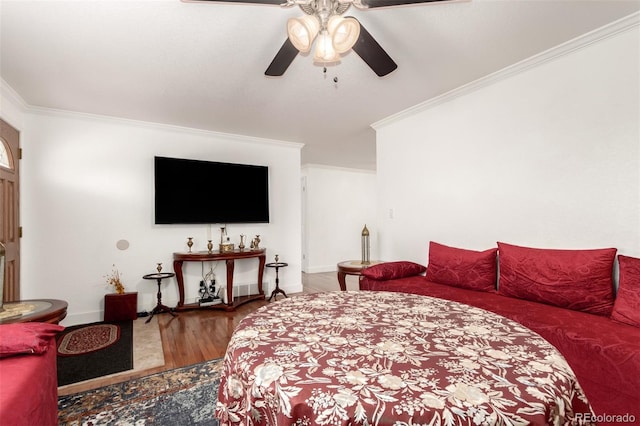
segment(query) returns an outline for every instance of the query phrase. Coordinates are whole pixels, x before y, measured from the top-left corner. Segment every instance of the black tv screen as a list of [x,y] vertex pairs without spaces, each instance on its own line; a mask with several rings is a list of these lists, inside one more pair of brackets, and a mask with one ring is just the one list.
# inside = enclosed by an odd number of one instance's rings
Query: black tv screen
[[269,223],[269,194],[268,167],[262,166],[162,157],[156,156],[154,160],[155,194],[155,224],[216,224],[239,223]]

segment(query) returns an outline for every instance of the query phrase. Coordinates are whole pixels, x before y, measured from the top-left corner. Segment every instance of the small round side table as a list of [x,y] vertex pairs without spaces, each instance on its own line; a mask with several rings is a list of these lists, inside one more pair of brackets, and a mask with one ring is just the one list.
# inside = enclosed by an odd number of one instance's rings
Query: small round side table
[[287,296],[285,292],[281,289],[279,287],[279,278],[278,274],[279,268],[288,266],[288,264],[283,262],[274,262],[272,263],[268,263],[265,265],[266,267],[275,268],[276,274],[276,286],[274,290],[272,292],[268,300],[269,301],[273,298],[277,299],[276,295],[281,292],[285,297],[286,298]]
[[371,260],[368,264],[364,264],[359,260],[350,260],[348,261],[344,261],[337,264],[337,276],[341,291],[346,291],[346,275],[351,275],[360,276],[362,271],[367,268],[376,264],[383,263],[385,261],[375,260]]
[[68,303],[66,301],[53,299],[33,299],[31,300],[25,300],[6,302],[3,305],[4,309],[0,314],[0,324],[31,322],[43,322],[57,324],[65,318],[67,314]]
[[152,273],[152,274],[143,275],[143,279],[153,280],[157,280],[158,291],[157,294],[157,305],[153,309],[150,316],[145,323],[149,323],[155,314],[165,312],[169,312],[174,318],[176,315],[172,310],[172,309],[162,303],[161,282],[163,279],[168,278],[175,276],[175,273]]

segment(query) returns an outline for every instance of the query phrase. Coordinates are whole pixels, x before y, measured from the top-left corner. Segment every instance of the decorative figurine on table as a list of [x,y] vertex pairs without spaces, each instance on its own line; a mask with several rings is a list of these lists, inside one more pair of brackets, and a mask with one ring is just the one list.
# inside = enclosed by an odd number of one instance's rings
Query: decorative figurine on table
[[245,248],[244,240],[246,236],[247,235],[241,234],[240,235],[240,242],[238,247],[240,251],[243,251]]
[[261,235],[256,235],[256,236],[252,241],[252,249],[257,250],[259,249],[259,245],[261,241],[260,236]]
[[222,253],[228,252],[232,252],[234,249],[234,244],[230,242],[230,238],[227,235],[226,227],[221,227],[221,237],[219,247],[219,251]]
[[193,242],[193,237],[188,237],[187,245],[188,247],[188,252],[191,253],[192,251],[192,247],[194,243]]

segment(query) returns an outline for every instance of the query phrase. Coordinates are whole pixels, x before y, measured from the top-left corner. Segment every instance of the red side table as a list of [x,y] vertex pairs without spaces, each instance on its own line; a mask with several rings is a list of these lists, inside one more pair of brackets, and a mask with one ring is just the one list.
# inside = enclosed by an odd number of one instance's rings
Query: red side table
[[129,292],[121,294],[106,294],[105,297],[104,322],[114,322],[130,320],[135,320],[137,317],[137,292]]

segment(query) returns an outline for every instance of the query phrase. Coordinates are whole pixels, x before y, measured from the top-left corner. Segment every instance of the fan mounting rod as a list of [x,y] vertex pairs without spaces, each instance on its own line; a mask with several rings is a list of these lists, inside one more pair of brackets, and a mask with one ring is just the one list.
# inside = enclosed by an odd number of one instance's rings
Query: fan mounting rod
[[303,12],[308,15],[316,16],[319,20],[321,29],[327,29],[327,26],[329,18],[334,15],[342,15],[348,10],[351,5],[352,1],[342,2],[338,0],[290,0],[286,3],[282,4],[283,7],[288,7],[298,5]]
[[349,7],[352,3],[356,7],[362,9],[366,9],[370,6],[363,4],[361,0],[330,0],[326,1],[318,0],[288,0],[280,5],[283,7],[289,7],[297,5],[307,13],[309,14],[313,14],[313,12],[307,12],[307,10],[319,10],[321,6],[318,3],[329,3],[334,10],[335,14],[343,14]]
[[316,0],[307,5],[300,5],[300,7],[305,13],[313,15],[314,13],[319,18],[322,29],[326,29],[329,18],[334,15],[341,15],[349,8],[350,4],[346,3],[341,4],[334,0]]

